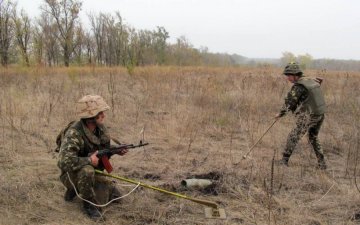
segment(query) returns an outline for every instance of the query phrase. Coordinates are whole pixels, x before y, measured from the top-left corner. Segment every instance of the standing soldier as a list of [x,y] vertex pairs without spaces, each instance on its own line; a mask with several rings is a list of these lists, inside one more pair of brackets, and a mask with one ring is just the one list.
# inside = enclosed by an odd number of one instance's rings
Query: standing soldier
[[[116,197],[120,194],[113,185],[107,180],[99,175],[95,175],[95,169],[103,169],[101,163],[96,155],[98,150],[102,148],[108,148],[110,145],[110,138],[104,125],[105,116],[104,112],[110,108],[101,96],[95,95],[86,95],[77,102],[77,114],[81,120],[71,123],[61,140],[58,166],[61,170],[60,180],[67,189],[64,197],[66,201],[70,201],[76,196],[75,187],[81,198],[88,200],[83,202],[83,207],[87,215],[93,219],[97,219],[101,217],[100,209],[89,202],[97,203],[94,189],[99,184],[106,184],[101,186],[101,194],[104,190],[103,187],[110,187],[110,195],[106,195],[111,199]],[[125,149],[121,154],[122,155],[128,152]]]
[[280,112],[276,116],[277,119],[285,115],[289,111],[294,112],[297,118],[296,126],[289,134],[284,152],[280,164],[288,166],[289,159],[300,138],[308,132],[310,142],[315,152],[315,154],[318,160],[318,168],[325,170],[327,166],[325,162],[323,151],[318,139],[318,135],[322,124],[324,120],[324,115],[326,108],[323,94],[320,88],[321,79],[314,79],[302,76],[304,75],[297,63],[292,62],[287,65],[282,73],[287,77],[288,81],[294,84],[285,99],[285,103]]

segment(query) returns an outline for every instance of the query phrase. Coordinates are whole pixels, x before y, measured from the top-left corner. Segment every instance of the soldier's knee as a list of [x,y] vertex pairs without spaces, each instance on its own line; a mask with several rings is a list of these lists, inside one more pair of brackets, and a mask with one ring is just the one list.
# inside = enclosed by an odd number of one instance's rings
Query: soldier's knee
[[79,173],[79,177],[86,178],[88,178],[93,179],[95,175],[95,172],[94,167],[91,166],[91,165],[87,165],[83,167],[82,167],[79,172],[78,175]]
[[[65,187],[69,189],[73,188],[72,187],[72,183],[71,185],[70,179],[72,180],[74,180],[74,175],[69,173],[65,173],[60,176],[60,180]],[[72,179],[71,178],[72,176]]]

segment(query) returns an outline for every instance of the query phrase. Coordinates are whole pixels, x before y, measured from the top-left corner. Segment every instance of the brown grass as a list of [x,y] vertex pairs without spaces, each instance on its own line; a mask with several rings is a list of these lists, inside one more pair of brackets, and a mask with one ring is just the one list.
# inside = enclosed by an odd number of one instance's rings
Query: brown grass
[[[107,114],[107,123],[112,134],[124,142],[135,143],[141,138],[140,131],[145,125],[145,139],[152,144],[144,150],[136,150],[123,157],[113,157],[112,162],[115,169],[113,173],[133,178],[153,185],[177,187],[183,177],[214,171],[222,174],[221,183],[217,188],[219,196],[205,195],[200,192],[181,191],[188,195],[217,202],[226,209],[228,217],[225,221],[205,219],[201,205],[144,189],[139,189],[120,203],[105,208],[106,224],[334,224],[357,224],[350,217],[359,210],[359,193],[355,186],[354,177],[359,174],[355,167],[359,161],[360,73],[305,71],[311,76],[320,76],[324,78],[323,88],[329,108],[320,136],[330,168],[324,172],[315,169],[316,158],[305,136],[301,141],[291,159],[289,168],[274,166],[272,174],[272,161],[274,150],[279,158],[288,133],[294,125],[294,118],[290,115],[278,122],[269,132],[253,151],[251,159],[242,160],[242,157],[270,124],[281,105],[290,85],[281,78],[279,69],[265,68],[146,67],[136,68],[131,76],[122,68],[35,68],[0,68],[0,167],[1,171],[0,182],[0,224],[93,224],[82,212],[79,200],[69,203],[63,201],[64,188],[58,179],[59,171],[56,165],[57,157],[53,152],[56,135],[68,122],[75,119],[74,104],[81,96],[92,93],[102,95],[113,108]],[[160,175],[160,179],[155,181],[143,179],[146,174]],[[118,182],[119,188],[125,193],[131,189]]]

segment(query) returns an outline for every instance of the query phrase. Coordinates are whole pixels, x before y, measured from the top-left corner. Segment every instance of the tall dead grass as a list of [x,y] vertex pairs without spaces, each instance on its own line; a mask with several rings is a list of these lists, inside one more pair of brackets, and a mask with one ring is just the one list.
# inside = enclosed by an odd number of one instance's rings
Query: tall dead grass
[[[55,146],[55,138],[60,129],[70,121],[75,120],[74,103],[84,94],[98,94],[103,96],[113,108],[107,114],[107,121],[111,133],[123,142],[136,142],[141,138],[140,129],[145,129],[145,138],[152,145],[145,150],[136,150],[123,157],[114,157],[113,163],[116,167],[114,172],[156,185],[169,185],[176,188],[182,178],[193,175],[215,171],[222,175],[217,196],[205,196],[199,192],[184,192],[187,194],[216,201],[227,210],[228,217],[227,221],[207,220],[203,218],[201,206],[143,189],[123,200],[122,204],[108,207],[105,214],[109,224],[325,224],[356,224],[350,217],[358,210],[359,200],[354,177],[358,177],[359,137],[359,98],[360,74],[343,72],[306,71],[309,76],[320,76],[324,77],[323,88],[328,106],[328,111],[320,136],[329,166],[326,172],[315,170],[316,160],[307,139],[303,138],[291,159],[290,168],[283,168],[272,164],[273,155],[278,158],[283,148],[288,133],[295,123],[291,115],[280,120],[269,132],[252,153],[252,159],[242,160],[242,156],[272,122],[274,116],[278,111],[290,86],[280,75],[281,71],[275,68],[216,68],[194,67],[148,67],[136,68],[130,76],[124,68],[51,68],[1,68],[0,81],[0,131],[1,193],[0,206],[2,214],[1,224],[88,224],[92,222],[80,213],[80,203],[65,203],[62,199],[64,189],[58,180],[59,172],[56,167],[56,155],[51,151]],[[157,181],[147,181],[144,177],[148,174],[161,176]],[[120,186],[125,193],[130,188]]]

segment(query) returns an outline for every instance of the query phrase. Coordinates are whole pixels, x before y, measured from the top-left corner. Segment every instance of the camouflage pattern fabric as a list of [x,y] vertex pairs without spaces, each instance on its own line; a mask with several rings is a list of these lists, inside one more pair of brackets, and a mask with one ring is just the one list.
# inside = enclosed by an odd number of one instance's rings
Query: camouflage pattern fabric
[[287,140],[286,146],[284,152],[284,157],[290,157],[298,142],[300,138],[304,136],[307,131],[309,136],[309,140],[314,150],[319,163],[324,163],[324,156],[322,148],[320,143],[318,137],[319,132],[325,117],[324,115],[311,115],[303,113],[297,116],[296,126],[290,133]]
[[323,151],[320,143],[318,137],[319,132],[325,117],[324,114],[318,115],[309,114],[306,110],[306,108],[302,107],[302,103],[306,100],[309,95],[308,91],[303,85],[295,83],[287,95],[285,99],[285,103],[280,111],[280,116],[284,116],[289,111],[294,112],[297,118],[296,126],[289,134],[283,156],[286,160],[290,157],[294,150],[300,138],[304,136],[307,131],[308,133],[310,142],[314,150],[318,160],[319,164],[325,164]]
[[305,101],[307,98],[309,94],[307,89],[302,85],[298,84],[294,84],[291,89],[288,93],[286,98],[285,99],[285,103],[282,108],[280,112],[280,116],[284,116],[286,113],[290,111],[294,113],[301,113],[295,110],[299,109],[300,109],[300,107],[301,103]]
[[283,74],[286,75],[292,75],[301,76],[303,73],[300,68],[300,65],[298,63],[294,62],[291,62],[287,64],[284,69]]
[[[58,165],[61,170],[61,174],[60,179],[67,188],[73,188],[68,179],[67,173],[69,174],[71,179],[81,196],[86,199],[91,199],[95,197],[94,187],[97,182],[102,182],[109,183],[106,179],[95,174],[94,168],[89,159],[89,155],[97,150],[111,146],[110,145],[110,138],[106,131],[105,127],[97,127],[94,133],[90,132],[81,119],[80,121],[74,123],[67,131],[61,142]],[[95,168],[99,170],[103,168]]]
[[[82,198],[92,200],[96,200],[96,202],[100,204],[104,204],[108,202],[110,197],[111,191],[114,187],[113,183],[104,177],[99,175],[95,174],[94,167],[90,165],[83,166],[79,171],[73,172],[69,172],[69,176],[65,173],[60,176],[61,181],[67,189],[73,189],[73,185],[71,184],[72,181],[75,186],[78,192]],[[71,181],[70,183],[69,177],[70,176]]]

